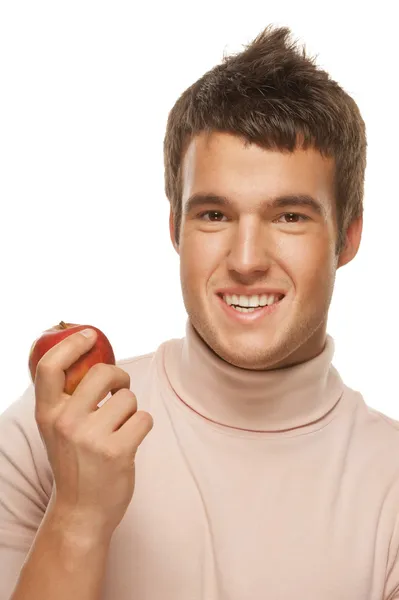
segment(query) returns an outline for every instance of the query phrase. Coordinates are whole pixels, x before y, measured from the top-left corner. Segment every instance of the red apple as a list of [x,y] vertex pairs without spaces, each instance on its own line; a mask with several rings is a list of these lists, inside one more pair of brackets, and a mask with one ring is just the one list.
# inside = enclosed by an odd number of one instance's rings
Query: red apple
[[33,383],[34,381],[38,362],[49,349],[65,338],[81,330],[88,328],[94,329],[97,333],[97,338],[95,343],[89,351],[83,355],[65,371],[66,377],[64,391],[68,394],[72,395],[78,384],[93,365],[97,363],[103,363],[115,365],[115,356],[111,344],[103,332],[97,328],[90,325],[83,325],[61,322],[59,324],[43,332],[41,336],[35,340],[31,347],[29,355],[29,369]]

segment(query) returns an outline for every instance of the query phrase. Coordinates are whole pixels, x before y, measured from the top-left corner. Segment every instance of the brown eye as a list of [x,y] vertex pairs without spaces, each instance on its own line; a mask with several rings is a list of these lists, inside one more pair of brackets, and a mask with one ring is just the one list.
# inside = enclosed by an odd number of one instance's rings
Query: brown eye
[[[288,223],[296,223],[301,222],[300,220],[305,221],[309,220],[309,217],[308,216],[297,213],[286,213],[283,215],[280,216],[283,217],[289,217],[289,221],[285,221]],[[295,220],[297,219],[295,218],[299,218],[299,220]]]
[[213,222],[219,222],[219,219],[213,217],[222,216],[223,218],[224,214],[219,211],[206,211],[202,213],[199,216],[202,220],[205,215],[209,215],[210,218],[208,219],[204,219]]

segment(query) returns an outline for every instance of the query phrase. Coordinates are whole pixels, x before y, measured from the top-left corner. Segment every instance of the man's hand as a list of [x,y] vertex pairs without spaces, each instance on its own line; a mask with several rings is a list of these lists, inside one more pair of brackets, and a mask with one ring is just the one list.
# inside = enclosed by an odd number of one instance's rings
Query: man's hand
[[[150,413],[137,410],[136,396],[130,391],[130,377],[122,368],[101,363],[94,365],[87,373],[71,396],[64,392],[65,370],[92,347],[96,337],[86,338],[79,332],[66,338],[49,350],[38,363],[35,380],[36,409],[35,418],[47,452],[54,476],[53,507],[62,520],[65,527],[78,535],[98,535],[111,536],[123,517],[134,493],[135,473],[134,462],[137,448],[154,425]],[[100,407],[96,406],[110,393],[111,397]]]

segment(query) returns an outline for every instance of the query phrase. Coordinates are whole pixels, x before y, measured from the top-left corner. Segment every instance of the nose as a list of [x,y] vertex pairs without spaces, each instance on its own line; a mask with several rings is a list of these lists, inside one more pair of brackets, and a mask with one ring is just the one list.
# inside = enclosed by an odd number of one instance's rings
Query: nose
[[233,271],[242,276],[249,276],[267,271],[272,263],[268,246],[267,232],[260,224],[254,221],[246,220],[241,221],[232,235],[227,262],[228,271]]

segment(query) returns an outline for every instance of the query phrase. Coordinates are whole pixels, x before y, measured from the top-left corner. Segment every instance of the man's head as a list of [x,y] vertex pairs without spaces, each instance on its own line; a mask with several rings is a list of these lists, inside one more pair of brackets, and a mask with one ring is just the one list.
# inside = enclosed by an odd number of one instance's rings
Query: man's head
[[[242,368],[263,369],[287,366],[314,357],[324,345],[328,313],[334,286],[336,269],[352,260],[359,247],[362,227],[364,174],[366,162],[365,126],[355,102],[289,40],[289,30],[268,28],[241,53],[226,59],[183,93],[169,115],[164,145],[166,193],[171,205],[170,222],[171,238],[180,257],[183,298],[191,322],[206,343],[223,359]],[[251,313],[252,321],[225,304],[225,300],[241,304],[243,299],[232,297],[276,290],[285,296],[272,310]]]

